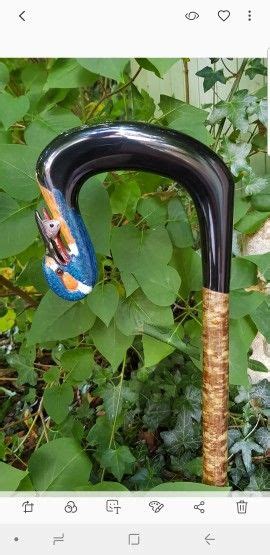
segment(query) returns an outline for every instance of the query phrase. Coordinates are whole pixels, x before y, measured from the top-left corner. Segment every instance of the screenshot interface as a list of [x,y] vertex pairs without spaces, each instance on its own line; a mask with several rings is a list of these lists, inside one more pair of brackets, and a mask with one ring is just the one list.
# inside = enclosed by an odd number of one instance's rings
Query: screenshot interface
[[269,3],[204,1],[200,2],[107,2],[95,4],[81,0],[70,4],[61,1],[41,3],[12,1],[1,8],[0,62],[0,531],[1,553],[13,555],[95,552],[101,555],[163,555],[169,550],[175,553],[266,553],[269,542],[270,518],[270,144],[268,129]]

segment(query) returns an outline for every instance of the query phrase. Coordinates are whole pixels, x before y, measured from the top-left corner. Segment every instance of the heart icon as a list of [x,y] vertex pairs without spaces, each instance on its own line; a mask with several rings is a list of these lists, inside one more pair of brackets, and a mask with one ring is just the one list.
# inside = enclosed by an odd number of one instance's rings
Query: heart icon
[[230,16],[231,15],[229,10],[219,10],[218,12],[218,16],[222,21],[226,21]]

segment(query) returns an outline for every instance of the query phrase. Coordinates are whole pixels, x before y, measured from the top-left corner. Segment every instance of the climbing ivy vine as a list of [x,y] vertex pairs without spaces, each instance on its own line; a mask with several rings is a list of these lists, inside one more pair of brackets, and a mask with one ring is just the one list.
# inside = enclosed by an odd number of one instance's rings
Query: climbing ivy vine
[[[112,172],[90,179],[80,193],[80,207],[98,256],[99,280],[92,294],[83,302],[70,303],[60,299],[48,290],[40,269],[44,248],[38,235],[33,214],[42,203],[35,180],[35,164],[40,151],[58,134],[73,127],[117,120],[142,121],[164,126],[189,134],[216,150],[230,167],[236,183],[231,286],[230,364],[229,483],[231,488],[267,490],[270,486],[269,458],[270,448],[270,384],[266,379],[253,386],[249,384],[247,369],[266,371],[261,362],[252,359],[251,343],[259,330],[270,343],[268,283],[270,279],[270,254],[242,256],[242,247],[248,236],[258,230],[270,216],[270,183],[268,174],[258,175],[253,160],[266,151],[266,86],[256,86],[258,76],[266,76],[265,60],[251,59],[240,61],[237,72],[231,60],[212,59],[194,76],[188,60],[164,59],[112,60],[76,59],[5,59],[0,62],[0,320],[1,341],[0,396],[0,489],[48,490],[149,489],[202,489],[201,480],[201,263],[199,230],[194,206],[184,191],[162,177],[138,172]],[[160,81],[176,63],[179,73],[185,68],[185,99],[181,100],[162,94],[159,103],[139,84],[150,72]],[[190,82],[199,79],[212,101],[200,107],[190,104]],[[249,79],[248,89],[241,84]]]

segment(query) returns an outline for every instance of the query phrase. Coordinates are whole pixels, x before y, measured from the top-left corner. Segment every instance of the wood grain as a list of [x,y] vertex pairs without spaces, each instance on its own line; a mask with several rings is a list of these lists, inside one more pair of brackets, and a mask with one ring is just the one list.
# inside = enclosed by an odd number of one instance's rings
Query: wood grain
[[228,381],[229,353],[228,338],[229,332],[228,324],[229,302],[229,295],[204,288],[203,293],[203,482],[210,485],[223,486],[227,484],[227,476],[228,408]]

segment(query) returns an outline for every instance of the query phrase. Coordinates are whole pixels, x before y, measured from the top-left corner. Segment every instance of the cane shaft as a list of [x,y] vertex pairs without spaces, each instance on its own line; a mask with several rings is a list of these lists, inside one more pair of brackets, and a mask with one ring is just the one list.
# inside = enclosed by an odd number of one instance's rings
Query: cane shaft
[[229,361],[228,346],[229,332],[228,327],[229,295],[204,288],[203,293],[203,482],[210,485],[223,486],[227,483],[227,432],[228,410],[228,367]]

